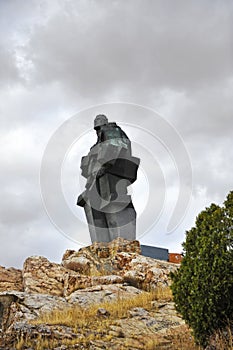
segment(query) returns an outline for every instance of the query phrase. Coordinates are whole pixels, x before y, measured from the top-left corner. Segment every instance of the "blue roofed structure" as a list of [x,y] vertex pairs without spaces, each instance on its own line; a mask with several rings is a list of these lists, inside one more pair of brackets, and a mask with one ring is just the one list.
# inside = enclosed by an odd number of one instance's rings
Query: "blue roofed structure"
[[167,261],[169,260],[169,253],[168,249],[164,248],[157,247],[145,245],[141,245],[141,251],[143,256],[150,257],[156,259]]

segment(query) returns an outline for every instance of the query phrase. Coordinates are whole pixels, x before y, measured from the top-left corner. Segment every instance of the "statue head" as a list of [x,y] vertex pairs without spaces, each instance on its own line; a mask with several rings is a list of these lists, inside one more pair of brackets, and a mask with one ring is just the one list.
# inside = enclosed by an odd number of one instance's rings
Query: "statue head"
[[108,124],[108,120],[106,116],[102,114],[98,114],[100,115],[97,115],[94,121],[94,129],[97,129],[104,125]]

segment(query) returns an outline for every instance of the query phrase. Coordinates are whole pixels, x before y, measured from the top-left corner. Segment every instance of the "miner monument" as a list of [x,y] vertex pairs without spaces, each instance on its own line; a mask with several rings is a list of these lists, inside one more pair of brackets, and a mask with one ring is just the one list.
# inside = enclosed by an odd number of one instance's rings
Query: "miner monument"
[[118,237],[121,237],[130,240],[136,239],[136,213],[130,196],[127,187],[133,183],[137,177],[137,170],[141,159],[132,156],[131,143],[125,132],[114,122],[109,122],[105,115],[101,114],[96,116],[94,123],[94,129],[96,130],[97,138],[96,144],[92,146],[87,156],[82,157],[81,164],[82,175],[87,179],[86,183],[85,190],[78,198],[77,205],[84,208],[92,243],[97,242],[109,242]]

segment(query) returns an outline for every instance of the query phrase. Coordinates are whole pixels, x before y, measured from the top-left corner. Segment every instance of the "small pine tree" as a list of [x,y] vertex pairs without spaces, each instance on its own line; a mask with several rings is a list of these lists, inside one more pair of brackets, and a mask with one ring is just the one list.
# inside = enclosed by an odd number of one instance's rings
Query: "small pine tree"
[[195,226],[186,232],[186,240],[183,244],[184,252],[184,256],[180,268],[174,273],[172,273],[172,289],[175,303],[178,311],[193,331],[194,337],[197,343],[204,347],[208,344],[209,337],[217,330],[223,329],[228,321],[233,321],[233,191],[228,194],[227,198],[222,207],[212,204],[198,215]]

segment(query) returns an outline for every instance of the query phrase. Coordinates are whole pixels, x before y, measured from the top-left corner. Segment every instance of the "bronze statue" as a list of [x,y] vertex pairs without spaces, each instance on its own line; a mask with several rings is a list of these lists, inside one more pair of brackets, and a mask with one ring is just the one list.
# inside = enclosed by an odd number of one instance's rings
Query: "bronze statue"
[[127,187],[135,181],[137,177],[137,172],[140,161],[140,159],[132,156],[131,147],[131,142],[123,130],[114,122],[109,122],[105,115],[100,114],[95,117],[94,124],[94,128],[97,134],[97,140],[96,145],[92,146],[87,156],[82,157],[81,165],[82,175],[87,179],[85,191],[78,197],[77,205],[84,207],[92,243],[95,242],[109,242],[118,237],[122,237],[131,240],[136,239],[136,212],[132,203],[131,197],[127,192]]

